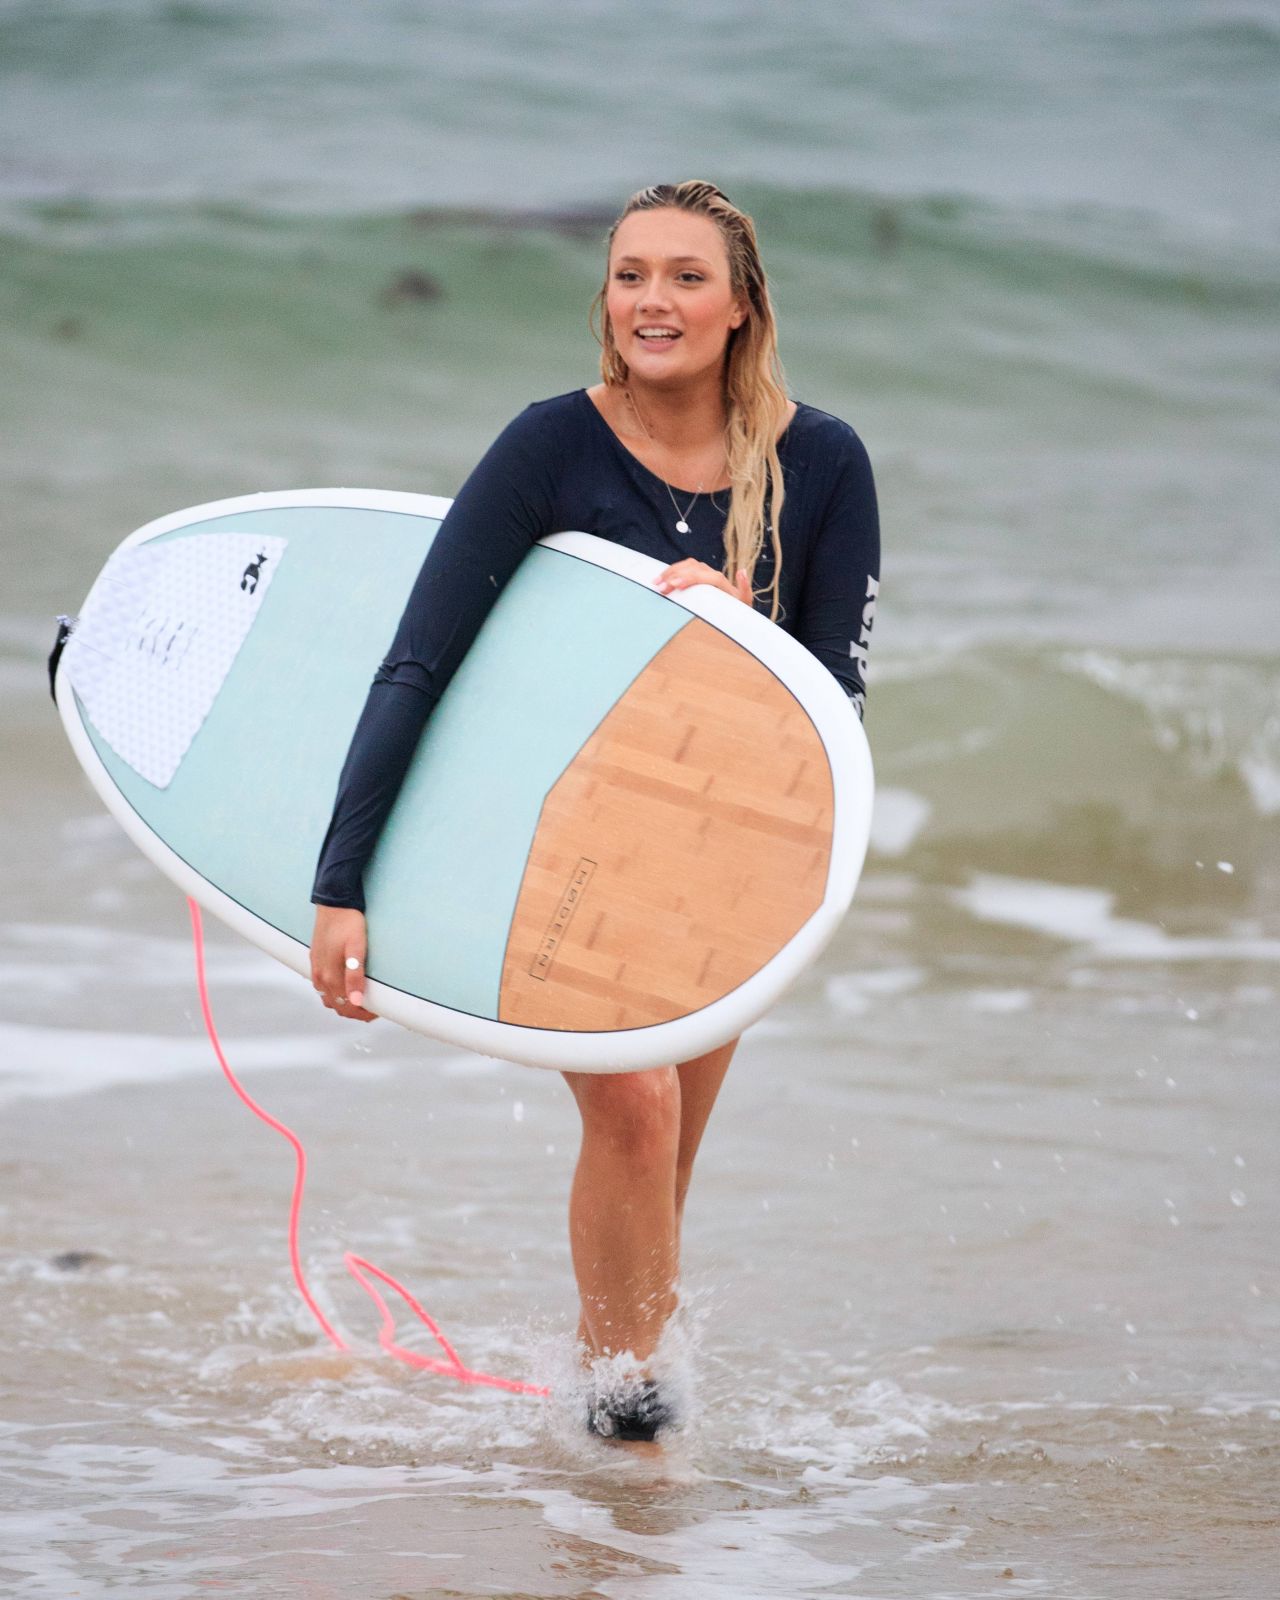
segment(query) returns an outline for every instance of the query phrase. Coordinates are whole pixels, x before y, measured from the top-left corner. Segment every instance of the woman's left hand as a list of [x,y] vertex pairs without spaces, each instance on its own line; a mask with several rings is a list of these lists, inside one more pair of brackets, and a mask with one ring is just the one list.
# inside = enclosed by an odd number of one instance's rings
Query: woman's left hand
[[709,584],[750,606],[753,602],[749,577],[745,569],[738,570],[735,584],[731,585],[724,574],[692,558],[686,558],[666,568],[655,580],[655,589],[664,594],[698,584]]

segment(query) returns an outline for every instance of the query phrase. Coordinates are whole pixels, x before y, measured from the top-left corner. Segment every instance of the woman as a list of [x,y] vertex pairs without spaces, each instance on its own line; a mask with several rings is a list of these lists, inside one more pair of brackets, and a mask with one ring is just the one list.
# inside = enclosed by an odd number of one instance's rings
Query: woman
[[[775,323],[752,221],[711,184],[693,181],[647,188],[633,196],[609,235],[606,279],[594,309],[601,315],[602,383],[530,406],[504,431],[466,482],[435,538],[353,737],[316,877],[312,978],[328,1009],[363,1022],[365,931],[361,878],[429,714],[498,594],[532,543],[549,532],[580,528],[663,560],[656,587],[665,594],[704,582],[765,610],[823,661],[862,710],[867,643],[878,585],[879,539],[875,491],[865,449],[847,424],[787,397],[777,356]],[[701,1057],[665,1068],[609,1075],[564,1073],[582,1116],[582,1143],[570,1201],[570,1237],[581,1306],[579,1337],[587,1358],[629,1352],[647,1363],[676,1304],[681,1220],[693,1162],[737,1040]],[[656,1384],[646,1379],[625,1401],[598,1402],[588,1420],[594,1432],[626,1440],[651,1438],[673,1418]]]

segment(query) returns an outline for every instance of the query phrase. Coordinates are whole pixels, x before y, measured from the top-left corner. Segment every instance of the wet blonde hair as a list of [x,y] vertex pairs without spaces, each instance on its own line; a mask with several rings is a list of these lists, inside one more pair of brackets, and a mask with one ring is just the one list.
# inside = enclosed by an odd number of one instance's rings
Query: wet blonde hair
[[774,556],[770,616],[778,619],[781,549],[778,532],[785,491],[776,440],[787,416],[789,402],[777,349],[776,323],[752,218],[734,206],[717,187],[706,181],[688,180],[680,183],[652,185],[633,194],[608,233],[604,284],[593,301],[590,323],[601,345],[601,375],[607,387],[625,387],[630,373],[618,350],[607,306],[608,260],[618,228],[635,211],[673,208],[708,217],[718,228],[726,245],[732,290],[745,297],[749,313],[742,324],[729,332],[723,376],[723,391],[726,413],[726,452],[732,493],[724,532],[725,574],[732,583],[738,569],[753,575],[768,532]]

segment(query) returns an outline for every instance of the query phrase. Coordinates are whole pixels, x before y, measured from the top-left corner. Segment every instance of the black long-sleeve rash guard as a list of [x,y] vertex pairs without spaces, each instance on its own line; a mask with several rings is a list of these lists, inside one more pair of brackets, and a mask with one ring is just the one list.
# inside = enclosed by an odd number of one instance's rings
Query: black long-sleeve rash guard
[[[506,582],[532,544],[549,532],[587,531],[670,564],[690,556],[721,571],[728,492],[698,496],[684,517],[690,533],[678,534],[671,493],[683,511],[691,495],[668,487],[624,446],[583,389],[530,405],[503,431],[464,484],[427,553],[388,654],[375,676],[342,769],[333,816],[323,844],[312,899],[317,904],[364,909],[362,876],[429,716]],[[852,427],[802,402],[778,443],[786,495],[781,516],[780,624],[829,668],[862,712],[867,647],[878,587],[879,531],[875,488],[866,450]],[[774,557],[768,539],[753,578],[759,608],[768,612]]]

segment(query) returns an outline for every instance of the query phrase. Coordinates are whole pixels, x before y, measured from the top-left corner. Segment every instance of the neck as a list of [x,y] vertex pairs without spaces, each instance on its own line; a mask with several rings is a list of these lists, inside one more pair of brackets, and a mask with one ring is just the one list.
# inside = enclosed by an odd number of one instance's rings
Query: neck
[[727,419],[719,378],[681,388],[647,385],[631,376],[625,386],[638,410],[642,429],[646,429],[655,444],[688,448],[723,440]]

